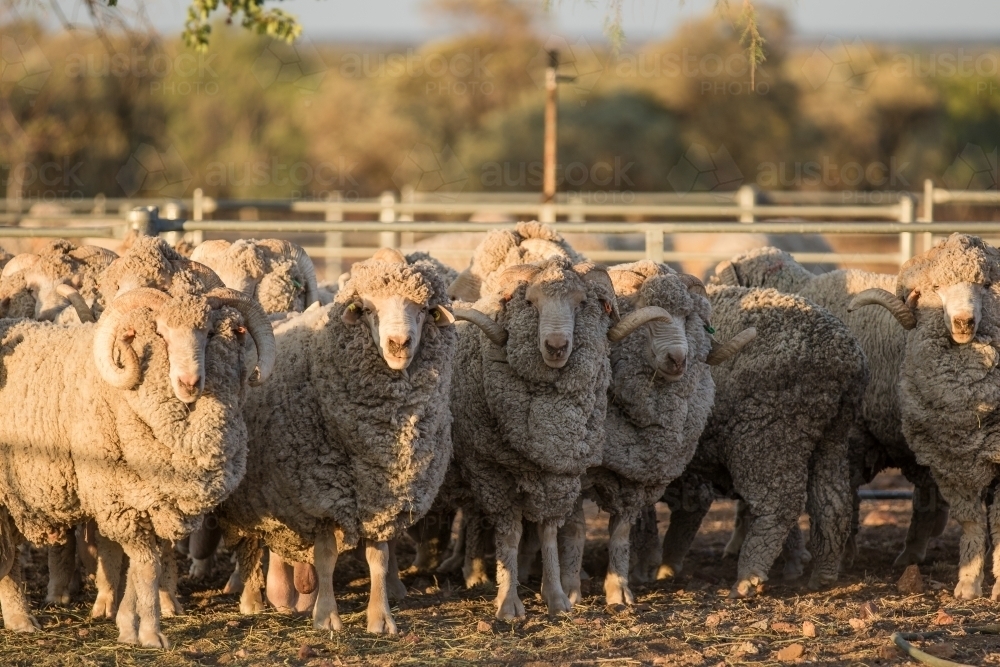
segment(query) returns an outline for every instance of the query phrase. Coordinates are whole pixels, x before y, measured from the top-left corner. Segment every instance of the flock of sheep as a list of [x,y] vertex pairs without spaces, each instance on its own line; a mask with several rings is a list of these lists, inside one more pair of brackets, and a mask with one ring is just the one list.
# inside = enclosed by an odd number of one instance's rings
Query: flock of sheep
[[[158,238],[139,237],[121,254],[57,240],[38,253],[6,256],[0,284],[0,608],[7,630],[37,630],[21,580],[20,544],[49,546],[49,603],[68,603],[82,565],[94,569],[97,596],[92,615],[116,619],[122,642],[166,648],[159,618],[178,612],[176,549],[192,556],[192,574],[204,573],[222,537],[238,563],[227,589],[240,592],[240,612],[252,614],[266,607],[311,614],[316,629],[341,630],[332,578],[339,554],[362,547],[372,575],[366,625],[371,633],[396,633],[388,598],[404,596],[394,545],[407,532],[417,543],[416,569],[462,572],[469,587],[488,581],[485,561],[491,542],[496,554],[497,617],[510,620],[524,615],[517,584],[541,560],[542,595],[550,613],[567,612],[581,597],[584,498],[610,513],[606,601],[631,605],[630,582],[675,576],[712,501],[720,494],[739,498],[737,523],[726,551],[740,558],[732,597],[754,596],[781,554],[787,578],[799,578],[811,562],[810,587],[830,585],[855,551],[859,487],[886,467],[899,467],[915,486],[912,521],[898,564],[922,562],[929,539],[941,533],[950,514],[962,524],[957,598],[981,596],[988,527],[1000,543],[1000,503],[986,503],[1000,463],[1000,300],[992,285],[1000,273],[1000,252],[975,237],[956,234],[904,265],[896,276],[844,270],[814,275],[777,248],[749,251],[719,265],[709,283],[648,260],[607,268],[589,262],[550,228],[535,222],[488,234],[459,275],[425,254],[384,249],[323,287],[303,249],[283,241],[207,241],[187,256]],[[670,505],[670,525],[660,546],[652,506],[660,500]],[[808,541],[798,527],[803,510],[811,517]],[[994,572],[1000,582],[1000,550],[994,551]],[[458,538],[449,544],[457,514]]]

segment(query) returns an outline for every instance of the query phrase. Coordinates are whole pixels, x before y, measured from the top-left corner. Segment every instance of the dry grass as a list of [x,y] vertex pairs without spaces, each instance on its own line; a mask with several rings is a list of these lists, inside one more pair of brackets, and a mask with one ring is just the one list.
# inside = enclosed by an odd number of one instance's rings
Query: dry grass
[[[367,581],[362,563],[346,556],[338,563],[337,594],[345,631],[338,634],[314,632],[306,619],[273,613],[247,618],[236,613],[236,599],[182,580],[181,591],[187,615],[164,621],[165,631],[176,645],[168,652],[123,647],[115,642],[117,632],[112,622],[88,620],[89,589],[71,609],[42,608],[38,616],[45,630],[32,636],[0,632],[0,663],[7,665],[308,665],[471,664],[688,665],[783,664],[776,653],[796,642],[805,650],[798,662],[831,665],[879,665],[908,662],[888,640],[892,631],[913,632],[943,631],[917,646],[952,644],[955,661],[977,665],[1000,665],[1000,638],[988,635],[967,635],[961,627],[996,623],[996,604],[987,600],[959,602],[949,595],[956,578],[958,528],[954,524],[933,546],[923,573],[928,592],[913,596],[899,595],[894,584],[900,574],[890,566],[906,529],[908,501],[865,503],[858,561],[835,588],[814,594],[780,581],[780,562],[765,593],[749,601],[728,601],[725,595],[735,576],[735,561],[718,559],[731,528],[731,503],[718,503],[707,519],[680,580],[636,588],[637,605],[630,609],[607,609],[601,600],[605,519],[590,511],[588,523],[591,534],[585,569],[595,575],[590,596],[571,614],[549,621],[534,580],[521,590],[528,620],[513,625],[493,620],[492,590],[465,591],[458,577],[404,576],[410,595],[394,609],[400,637],[375,637],[364,632]],[[44,597],[44,557],[36,553],[30,573],[30,592],[37,608]],[[224,563],[217,567],[210,585],[221,587],[228,573]],[[802,637],[803,622],[815,624],[815,638]],[[950,625],[935,625],[940,609],[952,617]]]

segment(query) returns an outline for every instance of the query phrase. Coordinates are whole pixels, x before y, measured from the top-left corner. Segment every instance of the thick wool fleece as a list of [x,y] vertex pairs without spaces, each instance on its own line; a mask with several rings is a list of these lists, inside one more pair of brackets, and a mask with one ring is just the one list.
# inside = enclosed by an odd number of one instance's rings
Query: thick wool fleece
[[526,285],[519,286],[505,303],[499,294],[488,295],[475,306],[493,317],[508,333],[505,361],[502,352],[476,326],[461,325],[452,394],[456,459],[478,505],[498,527],[507,526],[521,517],[531,521],[561,520],[570,514],[581,491],[580,476],[601,461],[610,370],[607,332],[612,321],[599,300],[608,296],[598,285],[587,285],[565,260],[551,260],[542,264],[542,271],[534,281],[547,283],[546,289],[586,289],[587,297],[577,313],[571,355],[563,369],[546,367],[538,348],[538,311],[525,300]]
[[[78,291],[97,316],[103,311],[104,304],[98,286],[99,276],[107,266],[107,260],[101,256],[93,256],[82,260],[73,255],[78,248],[68,241],[60,239],[49,242],[38,254],[39,260],[29,271],[21,271],[7,277],[0,281],[0,299],[9,297],[10,301],[7,316],[33,318],[35,313],[35,299],[24,280],[28,272],[38,272],[47,279],[52,280],[75,278],[79,283]],[[70,321],[77,321],[74,314]]]
[[[36,322],[4,320],[0,325],[0,342],[4,359],[0,406],[0,498],[27,539],[37,544],[59,541],[70,526],[93,517],[103,535],[126,545],[155,534],[166,539],[179,539],[200,525],[201,516],[232,492],[245,469],[246,431],[240,410],[242,386],[248,375],[243,342],[234,331],[243,321],[236,311],[226,308],[211,312],[214,334],[207,345],[205,392],[192,408],[176,399],[170,386],[166,345],[156,333],[150,311],[141,308],[127,315],[122,324],[135,330],[133,345],[143,369],[142,383],[134,390],[115,390],[103,382],[92,360],[94,325],[68,327]],[[195,304],[201,314],[205,305],[203,300]]]
[[[840,270],[812,276],[786,252],[773,248],[762,248],[734,257],[730,263],[734,272],[720,271],[715,280],[737,277],[741,285],[749,287],[769,287],[796,293],[828,310],[848,326],[864,351],[870,367],[870,379],[864,396],[857,440],[852,443],[851,460],[855,486],[871,481],[881,470],[897,466],[918,491],[914,499],[915,520],[911,524],[901,564],[921,561],[928,542],[945,507],[929,468],[919,464],[903,433],[899,390],[900,372],[905,354],[907,333],[885,308],[869,306],[848,313],[848,306],[856,295],[869,288],[881,288],[893,293],[897,292],[897,276],[853,270]],[[917,261],[927,263],[918,256],[903,269],[914,287],[927,287],[937,283],[918,282]]]
[[926,252],[911,259],[902,266],[897,277],[896,294],[905,300],[913,290],[920,290],[922,299],[936,285],[953,285],[960,282],[967,282],[981,284],[989,284],[1000,281],[1000,251],[986,243],[978,237],[955,233]]
[[178,260],[188,261],[161,238],[143,236],[136,239],[126,251],[100,274],[99,283],[100,293],[112,299],[118,292],[120,285],[127,284],[137,287],[152,287],[168,292],[173,296],[196,293],[204,293],[208,287],[199,276],[187,270],[180,270],[172,263]]
[[711,348],[711,338],[705,327],[710,326],[711,308],[707,298],[689,291],[669,267],[648,261],[614,267],[610,271],[622,316],[633,311],[637,304],[662,307],[676,317],[684,317],[689,349],[688,369],[678,381],[670,382],[656,376],[647,361],[648,337],[638,332],[611,347],[612,376],[605,429],[607,438],[600,467],[588,469],[589,491],[603,510],[623,516],[631,524],[643,508],[660,499],[669,483],[679,476],[692,458],[714,401],[714,383],[705,360]]
[[[690,466],[677,483],[691,486],[691,477],[722,492],[735,492],[747,503],[754,518],[740,554],[739,581],[763,581],[807,501],[813,527],[814,584],[835,580],[849,531],[852,505],[848,467],[849,430],[855,421],[868,375],[864,353],[848,329],[836,318],[802,298],[771,290],[708,286],[713,323],[723,341],[749,327],[756,327],[757,338],[733,359],[711,369],[716,388],[714,407]],[[708,508],[696,509],[698,523]],[[671,547],[669,531],[664,545]],[[689,544],[677,546],[685,552]]]
[[[535,221],[518,223],[514,231],[506,230],[495,230],[488,232],[485,239],[476,247],[469,268],[462,273],[468,275],[475,286],[474,291],[484,296],[495,291],[495,285],[488,282],[491,276],[496,276],[505,269],[514,265],[540,262],[551,256],[561,256],[574,265],[586,261],[584,257],[578,253],[556,232],[546,225]],[[472,294],[461,295],[473,302]],[[529,241],[539,241],[544,243],[533,243]]]
[[379,542],[395,538],[427,512],[443,480],[452,452],[448,400],[457,334],[453,327],[438,328],[428,316],[422,334],[419,352],[405,372],[391,370],[385,363],[367,326],[345,324],[341,319],[346,308],[360,296],[398,294],[431,308],[449,303],[444,284],[431,264],[421,261],[408,265],[371,260],[354,265],[351,277],[332,304],[285,321],[274,330],[279,353],[275,372],[265,385],[250,392],[245,412],[250,432],[250,455],[247,476],[235,494],[220,508],[219,517],[227,532],[227,539],[260,535],[271,549],[290,560],[313,562],[312,547],[319,533],[333,527],[341,533],[340,550],[352,549],[362,536]]

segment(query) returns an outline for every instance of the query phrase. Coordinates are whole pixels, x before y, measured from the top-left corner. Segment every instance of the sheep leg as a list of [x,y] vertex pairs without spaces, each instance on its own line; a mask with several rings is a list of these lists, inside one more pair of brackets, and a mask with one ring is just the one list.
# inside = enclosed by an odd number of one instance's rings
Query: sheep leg
[[963,600],[974,599],[982,595],[983,570],[986,552],[986,534],[987,514],[982,500],[975,494],[965,495],[960,492],[942,487],[941,491],[949,501],[952,516],[958,521],[962,528],[959,552],[959,579],[954,592],[954,598]]
[[[159,550],[153,537],[146,541],[139,541],[122,545],[130,561],[128,570],[126,590],[118,616],[118,625],[120,632],[119,642],[136,643],[147,648],[170,648],[170,643],[160,630],[159,580],[161,573]],[[136,620],[138,620],[138,633],[136,634]]]
[[206,515],[202,526],[191,534],[189,541],[189,551],[192,561],[189,571],[189,575],[196,579],[206,578],[210,575],[215,553],[222,538],[222,530],[215,515],[210,513]]
[[585,544],[586,530],[582,496],[577,502],[572,513],[559,531],[558,540],[562,587],[571,603],[575,605],[582,601],[581,571]]
[[71,598],[69,589],[71,580],[76,569],[76,545],[75,536],[71,534],[65,543],[53,545],[48,548],[48,581],[47,594],[45,599],[47,603],[64,606],[70,604]]
[[244,583],[241,574],[238,558],[232,573],[223,589],[223,594],[241,594],[244,590]]
[[466,526],[466,546],[463,566],[462,570],[467,588],[472,588],[476,586],[489,583],[489,579],[485,562],[487,534],[483,516],[479,511],[470,510]]
[[293,582],[297,597],[295,604],[295,611],[301,613],[311,613],[317,597],[318,577],[315,568],[312,564],[300,562],[295,562],[293,565]]
[[[853,505],[852,483],[846,455],[846,439],[836,429],[819,442],[813,456],[812,467],[807,483],[806,510],[810,517],[810,552],[814,565],[809,581],[809,587],[815,590],[835,583],[839,575],[846,543],[850,534]],[[801,544],[801,535],[796,514],[791,527]],[[800,553],[805,551],[805,546],[798,546]]]
[[264,586],[264,580],[261,561],[264,552],[259,539],[255,537],[245,537],[238,542],[236,549],[239,571],[244,583],[239,606],[241,614],[254,614],[261,613],[264,609],[264,604],[261,594],[261,590]]
[[642,510],[630,533],[630,578],[635,581],[646,583],[653,580],[660,562],[660,545],[657,516],[655,505],[649,505]]
[[436,571],[440,566],[451,535],[451,527],[455,513],[447,511],[435,511],[429,513],[408,529],[408,533],[414,540],[416,544],[416,554],[414,560],[407,571],[420,572]]
[[738,557],[746,536],[748,521],[749,506],[741,499],[737,501],[733,531],[723,551],[723,557]]
[[531,522],[524,522],[527,524],[522,530],[522,537],[518,552],[518,570],[520,579],[526,582],[530,579],[536,560],[541,548],[541,526]]
[[121,577],[124,553],[120,545],[98,533],[96,537],[97,545],[97,564],[95,576],[95,583],[97,590],[97,596],[91,612],[91,618],[114,618],[117,612],[117,602]]
[[691,480],[682,480],[670,485],[664,498],[671,510],[668,528],[664,536],[662,552],[662,562],[655,577],[660,580],[676,577],[682,570],[683,562],[696,536],[701,524],[711,507],[714,491],[707,485],[703,485]]
[[388,541],[376,542],[372,540],[366,540],[366,556],[370,570],[371,588],[367,613],[368,623],[367,629],[370,633],[396,635],[397,629],[388,603],[387,580],[390,559]]
[[517,564],[518,552],[522,529],[522,524],[519,516],[507,522],[502,528],[499,524],[494,528],[496,549],[498,594],[496,599],[497,611],[496,615],[498,619],[511,621],[525,616],[525,610],[517,594],[518,578]]
[[178,567],[173,543],[168,540],[160,540],[161,550],[162,573],[160,579],[159,594],[161,613],[162,617],[170,617],[183,614],[183,608],[177,596]]
[[396,553],[397,541],[391,539],[388,543],[388,555],[389,559],[387,577],[387,593],[390,598],[397,601],[404,599],[407,593],[406,587],[402,582],[399,576],[399,571]]
[[806,547],[804,536],[798,525],[793,525],[786,538],[782,550],[782,554],[785,561],[783,572],[783,579],[787,581],[796,580],[804,574],[804,567],[812,558],[811,554]]
[[331,528],[320,533],[314,545],[313,563],[316,570],[318,584],[312,618],[313,627],[318,630],[335,631],[340,631],[343,627],[338,611],[333,585],[333,576],[339,553],[338,541],[335,533]]
[[942,533],[947,524],[949,513],[949,508],[929,472],[924,470],[912,472],[906,476],[914,478],[911,519],[905,540],[903,551],[899,554],[894,563],[894,567],[905,567],[909,565],[922,563],[925,559],[929,541]]
[[989,509],[989,522],[992,540],[994,546],[993,557],[993,571],[995,582],[991,594],[991,600],[1000,600],[1000,490],[995,489],[993,500]]
[[[466,537],[466,512],[460,508],[457,513],[459,520],[459,526],[455,540],[451,544],[450,554],[441,562],[436,571],[442,573],[449,573],[457,571],[462,567],[465,559]],[[450,524],[447,530],[451,530]]]
[[282,613],[290,613],[296,608],[297,596],[293,579],[294,575],[293,567],[272,550],[268,556],[268,570],[266,576],[266,598],[276,610]]
[[730,593],[730,598],[743,598],[752,596],[755,592],[756,587],[767,580],[767,574],[780,552],[791,527],[797,520],[800,513],[799,508],[782,508],[776,512],[757,515],[752,504],[747,536],[739,557],[737,581]]
[[571,611],[572,605],[562,588],[559,558],[558,541],[558,525],[556,521],[548,520],[539,525],[537,530],[541,544],[542,567],[543,571],[541,591],[547,606],[549,616],[553,617],[559,613]]
[[0,612],[3,618],[5,628],[12,631],[25,633],[40,631],[40,626],[31,613],[28,599],[23,589],[21,573],[21,564],[16,554],[11,558],[10,569],[0,581]]
[[628,585],[629,555],[631,523],[628,519],[620,514],[612,513],[609,522],[609,544],[608,548],[609,562],[604,584],[607,605],[623,604],[628,605],[634,604],[634,596]]
[[76,527],[75,536],[77,543],[77,555],[83,568],[83,572],[88,575],[96,574],[97,558],[97,530],[96,523],[92,520],[80,524]]

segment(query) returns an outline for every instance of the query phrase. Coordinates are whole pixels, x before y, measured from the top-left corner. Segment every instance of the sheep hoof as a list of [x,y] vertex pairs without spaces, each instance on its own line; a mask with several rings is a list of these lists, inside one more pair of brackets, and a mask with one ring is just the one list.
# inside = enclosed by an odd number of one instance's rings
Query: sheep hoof
[[342,622],[336,609],[325,613],[314,613],[313,624],[314,629],[325,631],[333,631],[340,632],[343,628]]
[[395,600],[403,600],[407,594],[406,586],[397,578],[390,578],[387,583],[387,593],[389,598]]
[[237,569],[230,577],[223,590],[223,594],[241,594],[244,588],[244,584],[241,576]]
[[139,636],[139,643],[142,647],[149,648],[156,648],[169,649],[171,645],[169,641],[163,634],[157,631],[148,631],[146,632],[140,631]]
[[565,613],[571,611],[572,605],[568,597],[561,591],[553,591],[543,596],[545,598],[549,616],[553,617],[561,613]]
[[96,619],[104,618],[109,619],[114,619],[117,611],[113,595],[103,593],[99,593],[91,611],[91,618]]
[[132,627],[124,629],[120,629],[120,633],[118,639],[118,643],[135,645],[139,643],[138,633],[136,629]]
[[582,599],[582,587],[581,582],[578,580],[571,583],[563,582],[562,586],[565,593],[571,604],[574,605],[581,603]]
[[59,606],[68,606],[71,601],[71,595],[65,591],[60,593],[49,593],[45,599],[45,603],[52,604]]
[[606,606],[623,605],[634,605],[634,596],[628,586],[626,581],[619,577],[609,574],[605,580],[605,584]]
[[174,595],[167,591],[161,590],[159,595],[161,610],[161,615],[165,617],[170,617],[183,615],[183,607]]
[[369,633],[378,634],[387,634],[393,636],[398,634],[397,627],[391,614],[387,611],[370,614],[369,617],[367,629]]
[[793,581],[802,577],[804,573],[804,567],[801,561],[787,561],[783,569],[783,579],[786,581]]
[[665,563],[659,566],[656,576],[656,580],[663,580],[676,578],[676,576],[681,572],[680,568]]
[[207,578],[211,574],[212,564],[212,558],[206,559],[192,559],[192,563],[189,569],[189,576],[194,579],[198,580]]
[[240,599],[240,614],[251,615],[260,613],[264,611],[265,607],[259,591],[255,594],[247,594],[246,589]]
[[482,571],[475,571],[468,574],[465,578],[466,587],[471,589],[477,586],[489,584],[490,582],[488,575]]
[[437,567],[436,571],[443,574],[455,572],[460,570],[464,560],[464,556],[461,554],[456,554],[458,555],[451,556],[445,560]]
[[925,554],[909,546],[907,546],[896,558],[893,565],[896,568],[904,568],[910,565],[918,565],[924,562]]
[[959,600],[971,600],[982,596],[982,591],[981,584],[977,581],[960,580],[954,591],[954,597]]
[[525,618],[525,612],[523,604],[515,594],[506,598],[498,608],[496,615],[496,619],[507,621],[513,621],[519,618]]
[[749,580],[742,580],[733,587],[728,595],[729,599],[743,599],[753,597],[756,592],[756,585]]
[[1000,600],[1000,581],[997,581],[994,585],[991,594],[991,600],[995,601]]
[[36,619],[32,616],[24,614],[11,614],[9,618],[5,616],[4,620],[5,628],[12,631],[22,633],[34,633],[41,629]]

